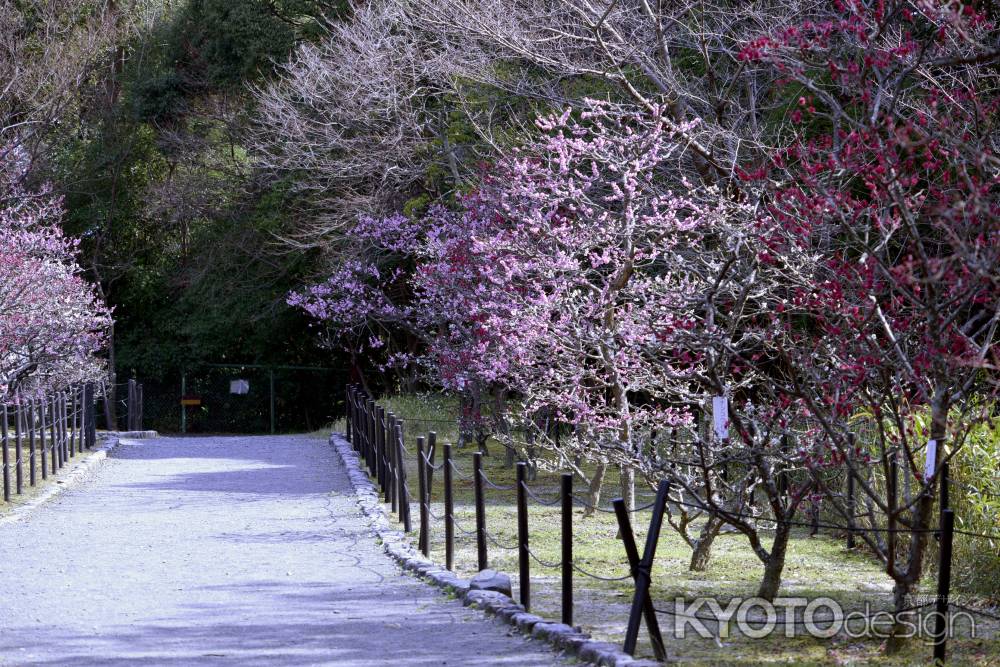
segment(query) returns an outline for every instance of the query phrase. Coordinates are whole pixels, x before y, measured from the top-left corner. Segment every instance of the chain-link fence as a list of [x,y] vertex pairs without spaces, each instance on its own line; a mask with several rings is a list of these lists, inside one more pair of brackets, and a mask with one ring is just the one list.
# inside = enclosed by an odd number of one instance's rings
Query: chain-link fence
[[166,433],[274,433],[309,432],[319,429],[344,415],[342,388],[346,375],[344,369],[280,366],[230,366],[215,365],[188,371],[162,381],[144,381],[144,427]]

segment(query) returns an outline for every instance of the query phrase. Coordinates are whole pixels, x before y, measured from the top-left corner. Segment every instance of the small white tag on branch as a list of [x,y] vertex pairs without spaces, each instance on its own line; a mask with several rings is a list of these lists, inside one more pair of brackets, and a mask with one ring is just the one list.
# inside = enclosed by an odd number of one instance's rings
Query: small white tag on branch
[[728,402],[726,396],[716,396],[712,398],[714,431],[717,438],[721,440],[727,440],[729,436]]
[[928,441],[926,452],[925,473],[925,479],[929,479],[934,475],[937,463],[937,443],[935,439],[932,439]]

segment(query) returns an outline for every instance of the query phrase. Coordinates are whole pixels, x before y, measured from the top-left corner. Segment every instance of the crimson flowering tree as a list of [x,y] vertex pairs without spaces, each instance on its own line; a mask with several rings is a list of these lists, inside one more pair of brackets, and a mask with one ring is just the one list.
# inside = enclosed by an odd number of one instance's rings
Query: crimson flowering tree
[[[772,66],[783,78],[792,103],[790,139],[766,166],[743,174],[747,183],[767,182],[767,219],[762,219],[758,259],[779,281],[759,326],[772,332],[756,358],[741,357],[742,363],[763,371],[767,365],[782,400],[800,402],[820,426],[823,451],[806,462],[813,472],[834,464],[855,478],[861,497],[858,507],[849,507],[840,488],[828,486],[820,474],[813,475],[827,502],[848,521],[861,511],[868,529],[859,534],[895,581],[895,605],[899,612],[922,575],[938,472],[961,446],[968,428],[986,415],[996,388],[996,335],[1000,312],[1000,241],[996,120],[998,99],[986,71],[1000,56],[987,42],[993,28],[973,4],[934,2],[836,2],[828,15],[781,28],[746,45],[742,58]],[[852,417],[869,414],[875,426],[872,440],[860,443],[850,436]],[[925,470],[929,440],[937,442],[936,464]],[[899,493],[898,476],[903,475],[905,492]]]
[[28,192],[18,185],[22,174],[10,164],[4,174],[0,211],[0,397],[16,392],[64,386],[68,383],[99,379],[104,365],[93,355],[102,349],[111,314],[98,299],[92,287],[84,281],[76,261],[76,241],[65,237],[58,226],[62,213],[61,204],[46,192]]

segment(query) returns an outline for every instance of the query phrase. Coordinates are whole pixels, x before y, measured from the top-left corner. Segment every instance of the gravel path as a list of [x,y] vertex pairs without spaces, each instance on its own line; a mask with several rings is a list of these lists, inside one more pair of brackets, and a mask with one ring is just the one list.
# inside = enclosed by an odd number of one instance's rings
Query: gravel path
[[0,665],[315,665],[552,665],[560,662],[544,645],[528,641],[401,572],[379,549],[357,510],[346,475],[335,453],[325,441],[300,437],[217,437],[163,439],[126,442],[85,481],[15,524],[0,527]]

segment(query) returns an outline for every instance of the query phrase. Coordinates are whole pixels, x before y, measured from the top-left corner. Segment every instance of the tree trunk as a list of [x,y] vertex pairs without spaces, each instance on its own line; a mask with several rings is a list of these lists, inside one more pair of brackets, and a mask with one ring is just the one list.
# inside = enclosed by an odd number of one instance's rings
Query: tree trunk
[[699,572],[706,570],[711,554],[711,547],[723,524],[722,520],[712,516],[703,527],[693,549],[690,563],[689,570]]
[[586,507],[583,514],[584,518],[595,514],[595,508],[599,506],[603,484],[607,469],[607,464],[601,461],[598,465],[593,476],[590,481],[588,489],[587,502],[592,507]]
[[765,570],[756,596],[772,602],[777,595],[781,582],[791,528],[790,524],[786,522],[778,522],[769,557],[765,565]]
[[620,488],[621,496],[625,502],[626,509],[630,510],[634,510],[635,506],[635,476],[634,471],[631,467],[625,466],[621,466],[620,471]]
[[[905,571],[895,566],[894,607],[895,621],[891,635],[886,639],[885,652],[890,655],[898,652],[904,644],[904,638],[898,634],[906,628],[899,620],[900,613],[906,608],[909,595],[919,582],[921,578],[928,538],[928,531],[934,503],[934,495],[928,491],[919,499],[912,510],[912,523],[914,530],[910,535],[910,541]],[[930,438],[936,440],[939,452],[945,451],[944,446],[947,433],[947,421],[950,404],[948,396],[949,392],[947,386],[937,386],[931,408],[931,427]],[[889,553],[890,565],[894,560],[896,555]]]

